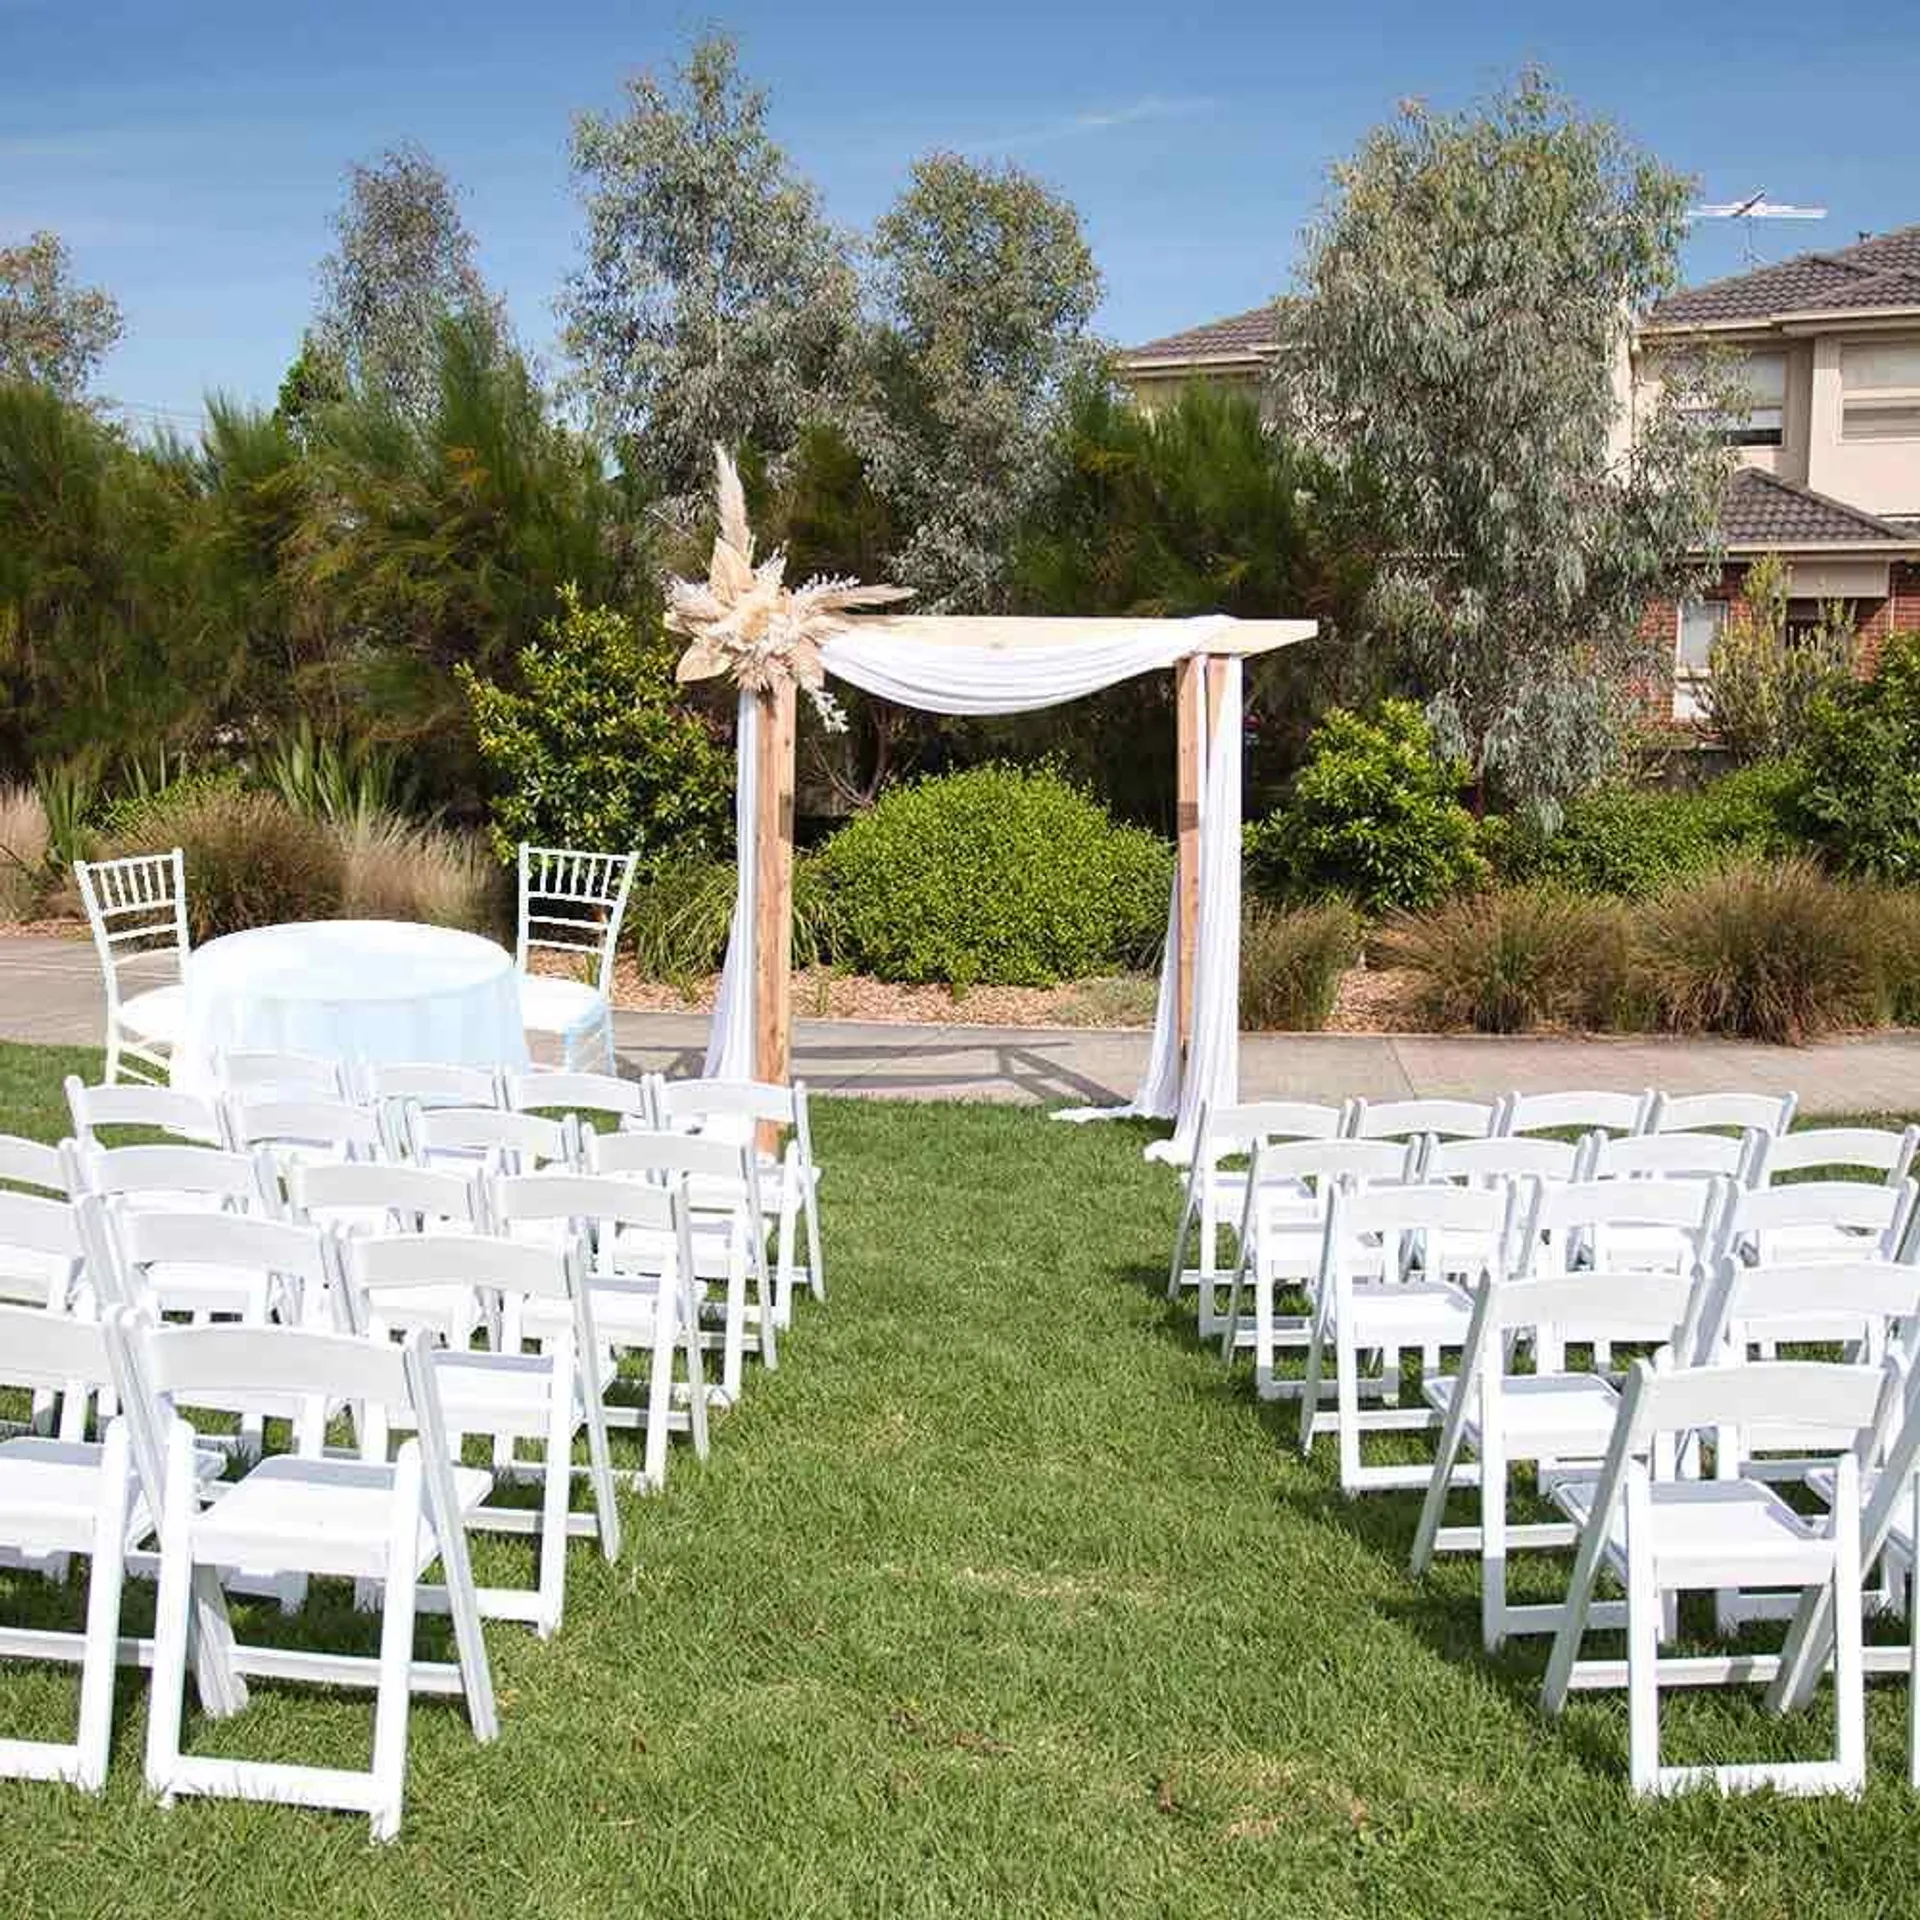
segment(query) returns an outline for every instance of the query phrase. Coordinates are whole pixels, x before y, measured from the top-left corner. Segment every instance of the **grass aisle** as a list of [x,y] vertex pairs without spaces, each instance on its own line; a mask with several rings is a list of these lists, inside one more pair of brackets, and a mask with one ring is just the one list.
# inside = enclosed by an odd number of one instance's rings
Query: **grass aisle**
[[[565,1627],[552,1643],[492,1627],[504,1737],[480,1750],[443,1705],[417,1707],[404,1837],[376,1853],[352,1818],[215,1804],[153,1809],[138,1789],[143,1688],[129,1677],[105,1802],[1,1782],[0,1912],[390,1915],[1449,1914],[1888,1914],[1920,1911],[1920,1820],[1904,1788],[1904,1688],[1875,1691],[1873,1784],[1865,1804],[1693,1801],[1646,1810],[1625,1796],[1623,1703],[1598,1698],[1550,1728],[1533,1707],[1543,1650],[1483,1664],[1468,1568],[1417,1588],[1403,1572],[1412,1498],[1348,1507],[1158,1297],[1174,1182],[1139,1159],[1141,1132],[987,1108],[822,1103],[831,1301],[802,1314],[775,1376],[755,1379],[703,1472],[677,1458],[669,1495],[634,1507],[627,1558],[613,1570],[575,1545]],[[276,1691],[220,1736],[252,1751],[359,1759],[360,1709]],[[1670,1714],[1676,1753],[1807,1745],[1825,1724],[1772,1728],[1746,1700],[1683,1700]],[[0,1050],[0,1126],[52,1123],[61,1055]],[[0,1730],[50,1731],[72,1690],[16,1667],[0,1675]],[[27,1602],[3,1575],[9,1619]]]

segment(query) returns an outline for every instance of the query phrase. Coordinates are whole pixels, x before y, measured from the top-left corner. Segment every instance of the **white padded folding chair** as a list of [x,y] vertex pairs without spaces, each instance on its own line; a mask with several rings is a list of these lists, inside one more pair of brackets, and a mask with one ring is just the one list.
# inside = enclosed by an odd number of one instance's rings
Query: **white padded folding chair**
[[[1427,1429],[1439,1418],[1425,1401],[1415,1407],[1362,1405],[1362,1357],[1375,1350],[1393,1361],[1405,1349],[1438,1356],[1463,1344],[1471,1317],[1470,1288],[1499,1267],[1510,1230],[1511,1192],[1424,1184],[1333,1192],[1328,1215],[1300,1412],[1299,1449],[1310,1458],[1317,1434],[1336,1435],[1342,1491],[1349,1493],[1426,1485],[1432,1468],[1426,1464],[1365,1464],[1361,1438],[1368,1431]],[[1323,1410],[1320,1386],[1330,1365],[1336,1406]],[[1380,1381],[1386,1395],[1395,1396],[1398,1384],[1388,1373]],[[1419,1265],[1408,1258],[1408,1247],[1418,1242]]]
[[578,1115],[569,1112],[556,1119],[537,1113],[492,1108],[430,1107],[411,1101],[404,1106],[397,1132],[407,1158],[422,1166],[460,1171],[488,1168],[508,1173],[532,1172],[548,1167],[577,1171],[582,1159]]
[[[1510,1635],[1555,1632],[1564,1611],[1558,1604],[1514,1604],[1508,1600],[1508,1554],[1517,1549],[1564,1549],[1574,1545],[1574,1528],[1564,1520],[1513,1524],[1508,1516],[1512,1466],[1530,1462],[1547,1485],[1551,1469],[1581,1462],[1590,1476],[1612,1437],[1619,1397],[1613,1381],[1595,1370],[1510,1370],[1523,1338],[1538,1352],[1545,1333],[1571,1323],[1611,1343],[1672,1344],[1683,1326],[1699,1283],[1692,1273],[1585,1271],[1543,1279],[1515,1280],[1493,1272],[1478,1291],[1458,1373],[1427,1381],[1425,1395],[1442,1417],[1441,1434],[1411,1556],[1411,1572],[1423,1575],[1436,1553],[1478,1551],[1482,1564],[1482,1636],[1487,1651],[1497,1650]],[[1447,1496],[1457,1486],[1476,1488],[1477,1518],[1473,1525],[1443,1525]],[[1477,1463],[1477,1474],[1458,1476],[1463,1458]]]
[[515,1112],[591,1114],[616,1126],[628,1124],[655,1125],[648,1087],[644,1081],[629,1080],[610,1073],[537,1069],[508,1073],[501,1078],[505,1107]]
[[1759,1264],[1806,1263],[1906,1257],[1915,1204],[1916,1183],[1910,1178],[1896,1186],[1840,1180],[1796,1182],[1736,1192],[1722,1223],[1721,1249]]
[[1749,1128],[1738,1134],[1680,1131],[1596,1139],[1588,1177],[1598,1180],[1666,1179],[1670,1180],[1729,1179],[1740,1185],[1748,1182],[1765,1136]]
[[[826,1297],[818,1195],[822,1172],[814,1154],[808,1091],[803,1080],[788,1084],[700,1079],[672,1080],[654,1075],[649,1084],[656,1124],[665,1129],[758,1143],[761,1194],[777,1231],[775,1281],[778,1326],[790,1324],[794,1295],[803,1284],[817,1301]],[[808,1256],[804,1269],[795,1263],[796,1224],[804,1224]],[[777,1151],[767,1150],[766,1138],[779,1131],[787,1136]]]
[[61,1198],[70,1197],[71,1170],[58,1148],[39,1141],[0,1132],[0,1190],[15,1189]]
[[1442,1098],[1417,1098],[1383,1102],[1354,1099],[1348,1106],[1347,1137],[1362,1139],[1464,1139],[1493,1137],[1504,1118],[1504,1103]]
[[224,1092],[255,1098],[336,1100],[353,1097],[352,1076],[343,1063],[331,1058],[301,1053],[261,1050],[217,1051],[213,1065],[213,1083]]
[[389,1155],[397,1158],[409,1156],[411,1148],[405,1129],[405,1114],[410,1105],[425,1111],[446,1108],[498,1111],[504,1102],[499,1069],[454,1063],[421,1062],[417,1063],[363,1063],[356,1072],[356,1098],[376,1111]]
[[[760,1193],[758,1159],[749,1143],[666,1132],[595,1133],[585,1141],[588,1173],[685,1186],[694,1281],[722,1288],[722,1326],[702,1329],[702,1344],[721,1355],[721,1378],[711,1395],[722,1407],[737,1404],[744,1386],[744,1364],[750,1329],[759,1358],[771,1369],[777,1366],[774,1294],[766,1251],[765,1216]],[[669,1236],[656,1235],[651,1242],[631,1228],[618,1236],[622,1268],[650,1259],[667,1260],[673,1251]]]
[[227,1144],[216,1105],[165,1086],[143,1083],[85,1085],[77,1075],[68,1075],[62,1083],[76,1139],[85,1146],[103,1146],[98,1130],[104,1127],[149,1129],[192,1144],[217,1146]]
[[[1406,1183],[1419,1159],[1420,1142],[1332,1140],[1269,1141],[1255,1146],[1236,1226],[1237,1251],[1224,1312],[1215,1314],[1223,1361],[1243,1347],[1253,1351],[1256,1392],[1263,1398],[1278,1398],[1298,1391],[1298,1383],[1281,1378],[1277,1364],[1282,1351],[1304,1352],[1311,1342],[1313,1291],[1320,1272],[1328,1206],[1334,1188]],[[1277,1295],[1288,1286],[1308,1293],[1308,1313],[1279,1315]]]
[[230,1148],[267,1154],[283,1179],[294,1164],[378,1159],[388,1148],[378,1114],[371,1108],[340,1099],[279,1098],[253,1099],[229,1094],[222,1102],[222,1119]]
[[[572,1069],[590,1046],[597,1048],[609,1075],[616,1069],[610,996],[617,944],[637,864],[637,853],[616,855],[522,845],[519,849],[518,927],[515,954],[523,1023],[529,1033],[559,1036],[563,1068]],[[530,956],[542,952],[561,954],[592,967],[592,981],[530,971]]]
[[77,1210],[69,1200],[48,1194],[0,1189],[0,1302],[63,1311],[73,1303],[82,1278],[83,1246]]
[[279,1217],[283,1208],[277,1176],[266,1156],[170,1143],[91,1148],[70,1141],[65,1145],[70,1187],[74,1195],[120,1199],[132,1210],[194,1210],[240,1212],[264,1218]]
[[[698,1459],[708,1457],[708,1420],[688,1213],[683,1187],[580,1174],[550,1172],[501,1177],[492,1184],[491,1207],[496,1224],[507,1235],[553,1246],[583,1234],[591,1250],[590,1292],[597,1337],[614,1350],[646,1354],[648,1367],[641,1406],[610,1398],[605,1409],[608,1424],[642,1429],[643,1465],[637,1483],[655,1492],[664,1485],[670,1433],[687,1432]],[[673,1250],[670,1262],[647,1257],[635,1271],[624,1270],[618,1251],[622,1231],[634,1232],[650,1251],[664,1235]],[[684,1361],[684,1405],[676,1389],[676,1358]]]
[[[1556,1635],[1542,1694],[1543,1710],[1558,1715],[1570,1690],[1626,1687],[1629,1701],[1629,1776],[1635,1795],[1664,1795],[1708,1784],[1724,1792],[1769,1788],[1788,1794],[1859,1793],[1865,1780],[1859,1451],[1898,1414],[1907,1390],[1899,1361],[1892,1357],[1880,1368],[1795,1360],[1672,1369],[1637,1361],[1629,1375],[1607,1452],[1597,1477],[1556,1481],[1550,1496],[1581,1530],[1566,1610]],[[1794,1588],[1825,1597],[1836,1629],[1835,1687],[1836,1741],[1832,1759],[1675,1767],[1660,1762],[1658,1711],[1662,1687],[1776,1681],[1781,1658],[1757,1654],[1662,1655],[1661,1643],[1671,1595],[1730,1587]],[[1692,1434],[1726,1427],[1763,1441],[1769,1431],[1840,1430],[1857,1438],[1836,1465],[1834,1506],[1823,1516],[1805,1517],[1757,1479],[1703,1480],[1672,1477],[1670,1463]],[[1626,1588],[1627,1658],[1582,1661],[1580,1654],[1603,1568]]]
[[1632,1135],[1646,1130],[1655,1098],[1651,1089],[1630,1093],[1589,1089],[1531,1093],[1513,1092],[1505,1098],[1498,1131],[1515,1136],[1572,1130],[1584,1134]]
[[[75,878],[102,968],[106,1000],[106,1079],[117,1083],[123,1067],[131,1062],[140,1077],[165,1082],[181,1030],[184,1012],[183,970],[189,947],[183,853],[178,847],[165,854],[135,856],[103,862],[75,861]],[[157,972],[162,975],[161,984],[142,984]]]
[[[495,1476],[538,1481],[542,1503],[537,1510],[483,1503],[466,1511],[468,1529],[537,1537],[534,1588],[479,1587],[476,1600],[484,1616],[528,1622],[543,1639],[558,1630],[564,1609],[567,1540],[572,1533],[594,1536],[609,1564],[619,1557],[620,1526],[603,1404],[615,1367],[594,1327],[585,1242],[576,1236],[557,1248],[517,1241],[428,1232],[354,1237],[342,1249],[348,1297],[362,1330],[388,1337],[422,1295],[463,1287],[505,1300],[504,1321],[516,1334],[508,1346],[435,1348],[428,1354],[448,1431],[488,1435],[496,1441]],[[591,1510],[570,1513],[574,1444],[585,1434]],[[517,1443],[532,1441],[544,1448],[538,1461],[521,1459]]]
[[[1219,1328],[1218,1286],[1224,1277],[1219,1266],[1220,1230],[1237,1226],[1244,1211],[1249,1169],[1223,1165],[1229,1159],[1250,1159],[1260,1145],[1340,1138],[1347,1118],[1346,1108],[1314,1103],[1277,1100],[1202,1107],[1192,1159],[1189,1165],[1170,1266],[1167,1296],[1171,1302],[1189,1288],[1197,1291],[1197,1325],[1201,1337],[1211,1337]],[[1185,1266],[1187,1245],[1198,1230],[1197,1266]],[[1292,1198],[1304,1197],[1304,1189],[1294,1188]]]
[[1762,1137],[1751,1182],[1759,1187],[1779,1183],[1787,1174],[1823,1170],[1855,1169],[1880,1175],[1883,1184],[1897,1188],[1911,1176],[1916,1150],[1920,1150],[1920,1125],[1897,1129],[1834,1127],[1814,1128]]
[[[64,1575],[69,1555],[90,1557],[85,1625],[82,1634],[0,1625],[0,1657],[77,1665],[81,1675],[77,1730],[71,1742],[0,1738],[0,1775],[64,1781],[95,1793],[104,1787],[108,1769],[122,1593],[129,1541],[144,1528],[132,1475],[129,1434],[124,1419],[114,1419],[99,1442],[59,1441],[31,1436],[0,1442],[0,1549],[26,1566]],[[0,1306],[0,1381],[40,1398],[106,1389],[111,1373],[104,1328],[95,1323],[20,1306]]]
[[1657,1094],[1647,1130],[1655,1132],[1699,1131],[1720,1129],[1753,1130],[1763,1134],[1787,1133],[1797,1110],[1798,1095],[1790,1093],[1781,1097],[1737,1092],[1686,1095]]
[[[396,1837],[402,1817],[409,1708],[414,1690],[461,1697],[477,1739],[498,1734],[492,1684],[466,1543],[466,1516],[486,1498],[490,1476],[450,1459],[425,1335],[401,1345],[305,1329],[143,1327],[124,1315],[126,1338],[140,1342],[142,1370],[160,1399],[163,1420],[159,1590],[146,1754],[147,1788],[166,1805],[182,1794],[263,1800],[364,1812],[376,1841]],[[226,1566],[270,1576],[333,1576],[355,1580],[378,1593],[382,1616],[378,1658],[235,1644],[230,1661],[241,1672],[308,1683],[371,1687],[375,1696],[372,1765],[364,1771],[182,1753],[181,1734],[194,1576]],[[192,1427],[165,1411],[176,1401],[197,1403],[238,1393],[378,1409],[415,1431],[394,1462],[308,1453],[264,1459],[205,1508],[194,1476]],[[452,1664],[415,1660],[413,1644],[425,1572],[439,1560],[459,1658]]]

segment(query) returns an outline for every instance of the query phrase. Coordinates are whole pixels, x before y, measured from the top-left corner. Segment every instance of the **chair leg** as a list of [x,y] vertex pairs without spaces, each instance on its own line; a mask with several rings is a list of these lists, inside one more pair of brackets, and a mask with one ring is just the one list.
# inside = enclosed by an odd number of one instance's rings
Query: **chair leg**
[[1311,1458],[1315,1435],[1315,1422],[1319,1409],[1320,1384],[1323,1364],[1324,1322],[1316,1315],[1310,1337],[1305,1366],[1298,1437],[1299,1450],[1304,1457]]
[[570,1505],[572,1431],[570,1397],[564,1383],[575,1375],[571,1351],[552,1355],[555,1377],[552,1418],[549,1423],[543,1472],[540,1536],[537,1559],[539,1610],[535,1625],[538,1638],[549,1638],[560,1627],[564,1609],[568,1516]]
[[1645,1481],[1636,1477],[1629,1481],[1626,1493],[1627,1559],[1627,1653],[1629,1709],[1629,1769],[1631,1790],[1640,1797],[1656,1793],[1658,1785],[1658,1674],[1661,1616],[1660,1597],[1656,1587],[1650,1528],[1651,1506]]
[[165,1806],[173,1803],[173,1782],[180,1754],[180,1733],[185,1691],[192,1561],[191,1527],[197,1499],[188,1429],[176,1421],[169,1434],[163,1512],[160,1533],[160,1563],[145,1761],[147,1790]]
[[417,1445],[404,1448],[397,1466],[387,1554],[375,1708],[372,1771],[375,1800],[371,1812],[372,1839],[388,1842],[398,1836],[403,1808],[412,1653],[417,1605],[419,1535],[424,1506],[421,1468]]
[[116,1421],[108,1431],[101,1456],[102,1496],[95,1523],[91,1553],[77,1741],[78,1762],[74,1784],[95,1793],[105,1786],[110,1751],[119,1619],[124,1575],[124,1552],[129,1501],[129,1446],[125,1423]]

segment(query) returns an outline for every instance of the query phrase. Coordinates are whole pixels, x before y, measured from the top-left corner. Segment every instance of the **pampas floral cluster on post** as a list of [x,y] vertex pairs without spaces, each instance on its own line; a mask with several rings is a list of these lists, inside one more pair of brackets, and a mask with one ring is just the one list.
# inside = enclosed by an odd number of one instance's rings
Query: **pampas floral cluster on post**
[[741,481],[734,463],[723,448],[715,447],[719,523],[707,580],[668,577],[666,627],[691,641],[676,668],[681,683],[728,675],[742,691],[761,693],[790,678],[806,692],[829,731],[844,730],[845,716],[826,688],[821,646],[845,626],[845,615],[907,599],[913,590],[891,585],[869,585],[850,578],[814,578],[796,589],[785,585],[786,552],[779,548],[756,566]]

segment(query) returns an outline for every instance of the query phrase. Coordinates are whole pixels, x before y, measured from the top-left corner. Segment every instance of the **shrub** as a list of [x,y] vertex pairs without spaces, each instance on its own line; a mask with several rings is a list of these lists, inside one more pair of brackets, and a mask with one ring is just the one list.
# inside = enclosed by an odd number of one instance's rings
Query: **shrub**
[[[637,967],[642,977],[687,986],[696,978],[718,971],[723,964],[735,898],[736,870],[730,861],[685,860],[665,864],[635,887],[628,910]],[[832,956],[831,902],[816,859],[796,857],[793,879],[793,958],[798,967],[818,966]]]
[[1833,866],[1846,873],[1901,882],[1920,881],[1920,632],[1890,636],[1883,644],[1873,679],[1851,685],[1814,706],[1804,755],[1805,779],[1797,800],[1808,831]]
[[1465,777],[1465,766],[1439,757],[1425,715],[1410,701],[1389,699],[1369,719],[1339,707],[1325,714],[1308,741],[1306,759],[1279,807],[1250,836],[1256,881],[1269,893],[1296,899],[1345,894],[1369,912],[1426,905],[1486,876],[1474,820],[1456,797]]
[[1920,890],[1905,888],[1879,888],[1866,896],[1876,962],[1881,1015],[1902,1026],[1920,1025]]
[[1812,631],[1789,638],[1789,572],[1778,554],[1766,554],[1747,571],[1743,610],[1728,621],[1710,649],[1703,731],[1742,763],[1794,755],[1806,745],[1815,703],[1849,683],[1855,640],[1852,620],[1844,601],[1824,603]]
[[895,789],[835,835],[818,856],[844,960],[890,981],[1045,985],[1092,974],[1150,953],[1163,931],[1172,875],[1172,851],[1149,834],[1115,824],[1101,807],[1053,772],[989,765]]
[[340,912],[344,917],[422,922],[497,935],[507,932],[508,906],[506,879],[484,843],[472,836],[413,823],[376,809],[354,814],[334,826],[342,858]]
[[1583,899],[1550,887],[1532,886],[1462,897],[1423,914],[1397,914],[1380,932],[1375,946],[1384,964],[1409,968],[1421,975],[1420,998],[1424,1015],[1439,1027],[1465,1026],[1481,1032],[1509,1033],[1544,1025],[1601,1025],[1615,1019],[1623,1008],[1629,963],[1627,912],[1613,902]]
[[1242,1026],[1254,1029],[1317,1031],[1323,1029],[1333,1010],[1343,975],[1359,958],[1363,934],[1361,918],[1348,902],[1329,901],[1287,912],[1254,906],[1246,915],[1242,928],[1240,1005]]
[[1796,859],[1769,865],[1743,864],[1670,888],[1640,910],[1635,968],[1658,1024],[1678,1032],[1706,1031],[1794,1045],[1834,1028],[1867,1024],[1876,1019],[1883,1001],[1871,903],[1857,889],[1826,877],[1810,860]]
[[463,665],[458,671],[473,712],[478,748],[492,787],[492,836],[503,860],[523,841],[610,851],[638,850],[651,859],[671,853],[711,855],[724,847],[729,836],[734,771],[729,750],[677,699],[673,675],[677,650],[654,620],[645,627],[612,608],[586,606],[571,588],[562,594],[562,610],[518,656],[519,686],[496,685]]
[[253,782],[281,798],[291,809],[310,817],[350,823],[406,813],[417,799],[418,784],[394,753],[364,741],[320,735],[304,715],[290,728],[268,740],[255,755]]
[[45,809],[35,789],[18,785],[0,788],[0,922],[16,922],[31,919],[37,909],[45,877],[49,847],[49,827]]
[[163,795],[128,823],[121,837],[107,842],[101,857],[160,851],[177,845],[183,848],[190,934],[195,943],[250,926],[337,916],[342,898],[344,859],[339,839],[326,825],[299,816],[274,795],[223,788]]
[[1651,896],[1678,876],[1709,871],[1737,857],[1785,853],[1793,843],[1788,821],[1798,776],[1790,763],[1765,762],[1737,771],[1694,791],[1607,785],[1569,804],[1558,832],[1546,839],[1518,829],[1503,866],[1514,879],[1547,881],[1576,892],[1639,899]]

